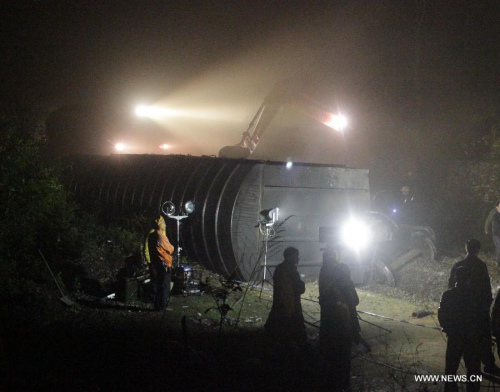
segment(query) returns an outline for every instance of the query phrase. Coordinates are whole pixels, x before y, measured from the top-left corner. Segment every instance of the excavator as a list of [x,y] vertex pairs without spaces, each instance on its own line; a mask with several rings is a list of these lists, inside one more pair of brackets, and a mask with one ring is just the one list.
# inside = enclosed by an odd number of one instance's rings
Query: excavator
[[[380,212],[370,211],[367,220],[379,241],[372,256],[372,262],[366,265],[367,270],[372,280],[392,286],[396,285],[393,274],[415,258],[421,256],[434,260],[436,253],[434,232],[431,228],[420,226],[413,226],[396,224],[390,217]],[[340,130],[335,120],[337,116],[329,111],[321,104],[303,91],[307,91],[305,82],[294,80],[284,80],[276,83],[272,90],[266,97],[244,133],[241,140],[238,144],[224,147],[219,151],[219,157],[238,159],[247,159],[254,153],[264,133],[278,113],[286,106],[291,107],[301,113],[333,129]]]
[[335,129],[334,121],[335,115],[329,111],[320,103],[304,92],[306,83],[294,80],[283,80],[276,83],[271,91],[266,97],[250,123],[248,129],[244,132],[241,140],[238,144],[224,147],[219,151],[219,157],[239,159],[245,159],[250,157],[257,147],[263,135],[275,117],[285,106],[289,106],[306,115],[330,127]]

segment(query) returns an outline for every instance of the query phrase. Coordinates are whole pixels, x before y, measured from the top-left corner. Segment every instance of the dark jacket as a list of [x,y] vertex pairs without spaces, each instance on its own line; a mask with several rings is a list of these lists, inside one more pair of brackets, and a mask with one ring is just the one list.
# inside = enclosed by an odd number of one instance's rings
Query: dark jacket
[[470,292],[481,308],[489,311],[491,304],[493,300],[490,279],[486,264],[478,257],[473,255],[468,255],[465,259],[458,262],[452,267],[448,283],[448,288],[454,288],[456,281],[456,269],[460,267],[466,267],[469,275],[468,279],[470,282]]
[[359,303],[359,298],[353,283],[350,277],[350,269],[346,264],[342,263],[335,265],[324,263],[320,271],[319,282],[319,301],[321,309],[320,346],[328,346],[334,344],[337,339],[358,340],[360,328],[356,308]]
[[305,291],[305,283],[301,280],[295,264],[284,261],[276,267],[273,277],[273,282],[274,286],[273,293],[273,304],[267,321],[265,325],[266,331],[280,338],[301,339],[306,339],[306,333],[300,298]]
[[492,333],[495,337],[500,338],[500,289],[496,296],[491,314],[492,324]]
[[449,335],[459,336],[465,338],[471,338],[481,336],[485,328],[487,321],[483,316],[474,297],[468,288],[462,287],[453,287],[443,293],[438,311],[438,319],[443,331]]

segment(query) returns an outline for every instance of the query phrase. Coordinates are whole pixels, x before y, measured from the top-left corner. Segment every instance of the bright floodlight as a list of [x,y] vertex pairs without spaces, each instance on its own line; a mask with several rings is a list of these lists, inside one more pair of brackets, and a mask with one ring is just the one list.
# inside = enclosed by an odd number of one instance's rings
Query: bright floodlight
[[167,150],[170,149],[170,145],[166,144],[163,144],[158,147],[163,150]]
[[194,212],[195,206],[193,202],[191,201],[187,201],[184,206],[185,210],[186,213],[189,214],[193,212]]
[[293,162],[289,161],[286,163],[286,168],[289,169],[291,169],[293,166]]
[[178,117],[187,116],[188,114],[182,111],[164,107],[160,106],[150,105],[152,106],[142,105],[138,105],[135,110],[135,114],[140,117],[155,119],[159,119],[167,117]]
[[161,207],[162,212],[169,217],[174,215],[175,213],[175,206],[171,201],[167,201],[163,203]]
[[336,115],[332,115],[331,119],[325,124],[328,126],[336,130],[337,131],[341,132],[346,128],[347,124],[347,118],[344,116],[340,114]]
[[262,210],[259,214],[259,222],[260,224],[264,224],[267,226],[271,226],[275,224],[279,219],[279,208],[277,207],[275,208],[266,210]]
[[147,117],[148,115],[148,107],[144,105],[138,105],[135,110],[135,114],[140,117]]
[[126,147],[124,143],[117,143],[115,146],[116,151],[120,152],[124,151]]
[[365,247],[369,243],[371,236],[370,231],[367,225],[363,222],[355,219],[351,219],[344,224],[341,229],[341,239],[344,244],[352,249],[359,250]]
[[140,105],[136,107],[135,112],[137,116],[141,117],[145,117],[153,119],[158,119],[167,116],[171,116],[173,112],[170,110],[166,108],[157,106],[152,106]]

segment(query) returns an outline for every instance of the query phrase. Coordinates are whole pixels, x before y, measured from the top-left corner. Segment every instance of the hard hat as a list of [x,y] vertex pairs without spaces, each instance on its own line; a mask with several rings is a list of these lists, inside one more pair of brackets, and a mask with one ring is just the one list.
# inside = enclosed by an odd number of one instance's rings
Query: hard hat
[[160,215],[156,220],[155,218],[155,221],[158,226],[165,225],[165,221],[163,217],[163,216]]
[[410,187],[406,185],[402,187],[401,190],[403,192],[408,192],[410,191]]

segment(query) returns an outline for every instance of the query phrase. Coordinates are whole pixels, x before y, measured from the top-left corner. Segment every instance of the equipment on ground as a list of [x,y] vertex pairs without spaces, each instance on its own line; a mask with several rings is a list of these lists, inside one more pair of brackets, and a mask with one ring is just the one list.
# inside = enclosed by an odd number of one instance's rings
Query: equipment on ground
[[184,208],[181,207],[179,210],[178,215],[174,215],[176,211],[175,205],[171,201],[167,201],[163,203],[161,208],[162,212],[170,218],[177,220],[177,244],[176,242],[177,248],[177,266],[180,267],[180,253],[182,249],[180,245],[180,221],[188,217],[188,215],[194,211],[195,207],[193,201],[188,201],[184,204]]
[[257,271],[258,273],[262,272],[262,280],[260,281],[261,287],[259,299],[262,294],[264,283],[272,284],[266,277],[268,268],[267,262],[268,252],[268,244],[270,239],[276,235],[275,225],[276,225],[279,219],[279,208],[277,207],[275,208],[261,211],[259,214],[259,218],[258,225],[260,233],[263,237],[264,245],[264,263],[261,267],[261,271]]
[[56,284],[58,289],[62,296],[60,299],[63,303],[69,306],[73,306],[75,303],[70,297],[64,294],[59,284],[50,267],[48,263],[40,249],[37,250],[40,254],[45,264]]
[[186,296],[195,294],[199,295],[203,294],[205,287],[202,281],[203,277],[202,271],[197,270],[193,269],[189,266],[185,265],[180,265],[173,269],[172,278],[173,286],[171,294],[174,295],[181,295]]

